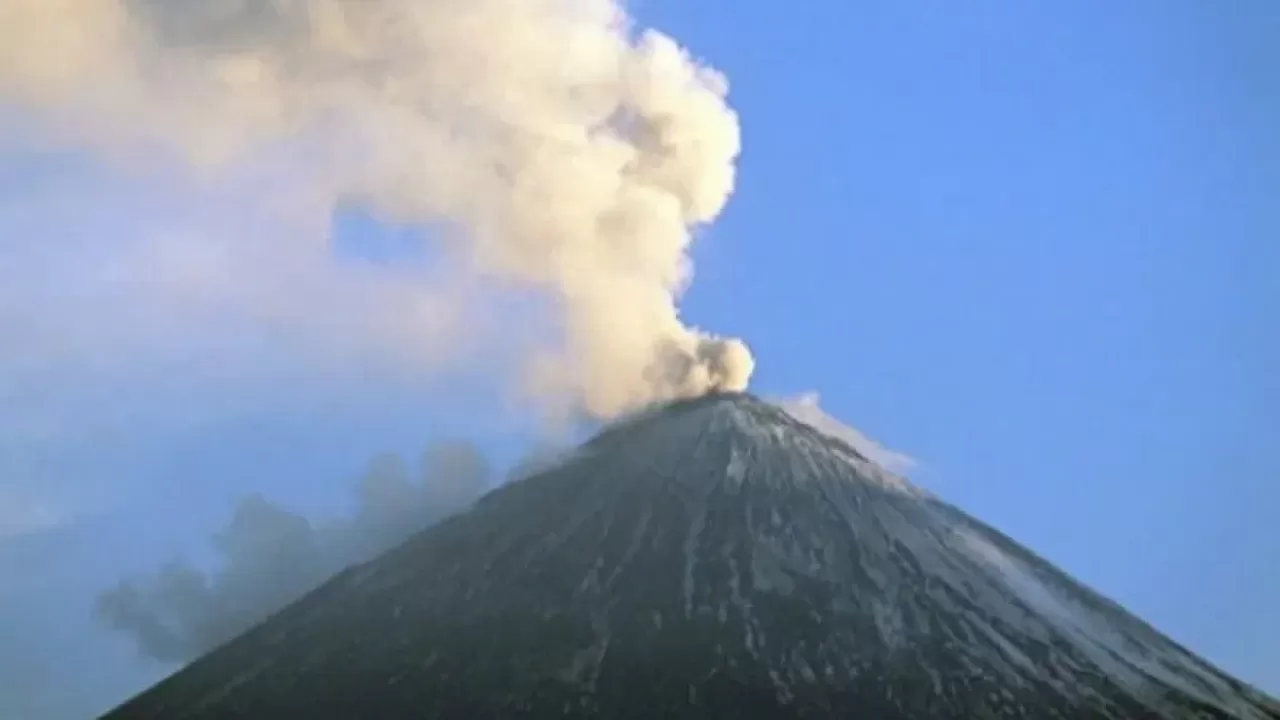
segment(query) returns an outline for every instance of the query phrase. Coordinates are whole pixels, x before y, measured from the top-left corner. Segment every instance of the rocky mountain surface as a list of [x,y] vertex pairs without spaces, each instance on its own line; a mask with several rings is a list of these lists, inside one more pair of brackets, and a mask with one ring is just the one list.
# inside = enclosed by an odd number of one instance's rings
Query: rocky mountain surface
[[1280,704],[1220,671],[995,530],[874,464],[852,448],[750,395],[733,393],[677,403],[611,426],[558,466],[495,490],[469,510],[430,528],[390,552],[347,570],[284,610],[106,715],[107,720],[237,718],[334,720],[527,718],[696,719],[1134,718],[1280,720]]

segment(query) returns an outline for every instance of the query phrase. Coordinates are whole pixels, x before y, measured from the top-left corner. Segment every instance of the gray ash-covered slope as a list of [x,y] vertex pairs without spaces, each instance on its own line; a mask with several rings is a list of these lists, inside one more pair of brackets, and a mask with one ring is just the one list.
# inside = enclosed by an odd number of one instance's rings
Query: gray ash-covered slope
[[1227,718],[1277,720],[1280,705],[1213,667],[999,533],[870,463],[854,449],[745,394],[682,402],[608,429],[561,466],[493,491],[468,512],[437,525],[383,556],[342,573],[316,591],[109,714],[109,720],[211,718],[397,719],[402,718],[868,718]]

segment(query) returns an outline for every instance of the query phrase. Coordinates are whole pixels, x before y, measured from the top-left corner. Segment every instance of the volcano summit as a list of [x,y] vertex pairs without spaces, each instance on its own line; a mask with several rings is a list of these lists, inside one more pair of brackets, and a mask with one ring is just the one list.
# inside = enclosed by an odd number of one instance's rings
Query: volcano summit
[[1003,535],[879,467],[849,446],[748,395],[732,394],[681,402],[613,425],[558,466],[491,492],[468,511],[426,530],[383,556],[349,569],[276,615],[108,714],[108,720],[223,718],[389,719],[394,718],[860,718],[890,720],[913,718],[1221,718],[1279,720],[1280,705],[1204,661]]

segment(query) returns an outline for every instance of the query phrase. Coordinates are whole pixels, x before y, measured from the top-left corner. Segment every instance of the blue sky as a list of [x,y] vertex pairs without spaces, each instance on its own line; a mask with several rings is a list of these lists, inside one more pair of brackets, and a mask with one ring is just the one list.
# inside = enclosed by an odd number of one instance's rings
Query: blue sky
[[[1280,187],[1280,5],[1270,2],[813,2],[784,5],[724,0],[650,0],[632,7],[641,22],[667,31],[728,75],[745,140],[736,193],[723,217],[695,244],[696,275],[682,308],[695,325],[747,338],[758,359],[753,389],[769,396],[819,390],[826,410],[919,461],[915,479],[1011,535],[1233,673],[1280,694],[1280,537],[1271,522],[1280,499],[1280,393],[1279,367]],[[339,507],[362,463],[383,449],[412,453],[436,436],[479,437],[508,457],[528,430],[457,380],[412,387],[368,378],[317,394],[332,370],[280,383],[289,366],[264,338],[236,335],[238,360],[255,366],[184,380],[127,377],[106,361],[64,376],[48,407],[78,397],[76,433],[0,416],[0,503],[31,510],[22,535],[0,539],[0,616],[26,618],[20,627],[0,622],[0,646],[41,648],[52,685],[74,657],[128,668],[84,690],[86,703],[101,703],[139,686],[159,670],[128,665],[129,650],[92,625],[86,609],[95,589],[179,553],[197,556],[236,496],[255,489],[316,511]],[[99,224],[124,235],[142,218],[175,217],[188,229],[209,220],[192,199],[113,181],[87,194]],[[0,163],[0,221],[26,207],[22,222],[51,234],[70,232],[56,206],[23,205],[41,172],[65,172],[65,162],[8,153]],[[364,219],[340,220],[344,248],[395,257],[401,232]],[[36,392],[34,375],[14,374],[0,391]],[[68,324],[64,341],[92,348],[92,333]],[[0,284],[34,283],[0,261]],[[64,274],[53,292],[75,294],[74,274]]]

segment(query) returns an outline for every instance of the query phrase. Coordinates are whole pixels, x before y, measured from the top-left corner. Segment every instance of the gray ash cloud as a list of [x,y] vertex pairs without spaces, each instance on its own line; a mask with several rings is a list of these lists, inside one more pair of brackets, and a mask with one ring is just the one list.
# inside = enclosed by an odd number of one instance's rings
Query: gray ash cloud
[[185,663],[237,635],[353,563],[369,559],[433,523],[465,508],[493,484],[494,473],[484,454],[473,443],[443,442],[428,447],[416,473],[397,455],[384,455],[374,459],[355,483],[355,511],[347,518],[314,520],[255,493],[239,500],[228,523],[210,538],[220,561],[211,571],[177,558],[146,577],[127,578],[98,596],[94,607],[98,618],[108,626],[130,637],[144,655],[163,662]]

